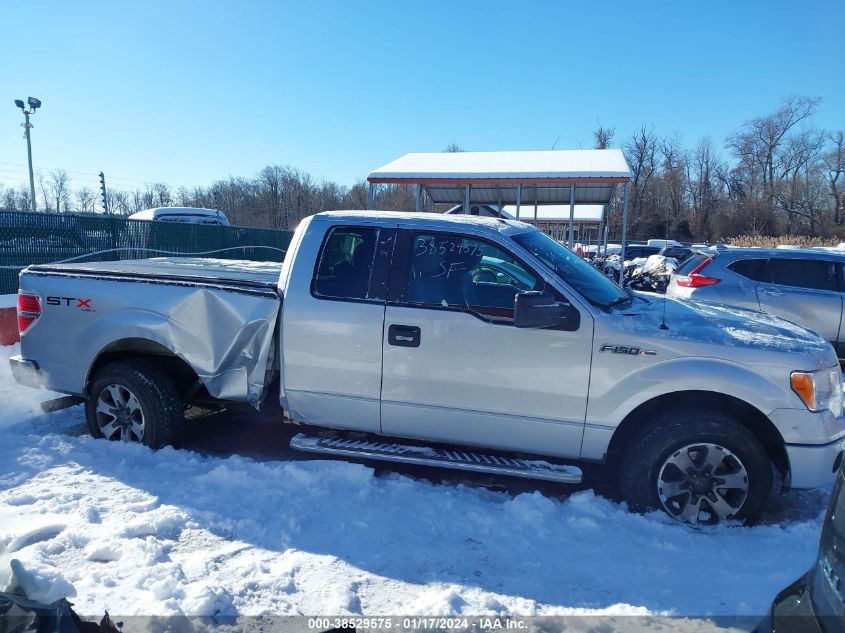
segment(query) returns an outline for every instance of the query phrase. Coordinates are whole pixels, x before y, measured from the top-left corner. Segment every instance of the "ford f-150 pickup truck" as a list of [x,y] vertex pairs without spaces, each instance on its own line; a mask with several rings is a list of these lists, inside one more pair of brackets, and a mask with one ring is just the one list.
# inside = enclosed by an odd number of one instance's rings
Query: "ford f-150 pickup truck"
[[299,224],[282,265],[199,259],[161,259],[31,266],[20,275],[19,318],[21,353],[10,361],[18,382],[68,394],[71,402],[84,402],[90,433],[99,438],[140,442],[153,448],[179,441],[186,406],[194,402],[241,401],[260,407],[272,385],[277,384],[285,421],[303,426],[291,443],[294,448],[315,453],[420,464],[563,482],[579,481],[582,471],[573,464],[601,464],[617,481],[623,497],[634,511],[661,509],[682,522],[707,523],[757,520],[775,486],[811,488],[832,481],[845,447],[841,372],[834,349],[823,338],[785,320],[746,310],[628,292],[536,228],[507,218],[353,211],[320,213]]

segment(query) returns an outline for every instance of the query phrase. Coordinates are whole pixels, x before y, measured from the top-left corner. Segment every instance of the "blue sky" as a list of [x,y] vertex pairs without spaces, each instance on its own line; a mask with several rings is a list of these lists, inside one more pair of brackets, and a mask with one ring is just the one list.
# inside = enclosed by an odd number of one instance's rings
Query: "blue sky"
[[707,133],[720,148],[726,135],[750,117],[774,110],[782,96],[793,94],[824,97],[814,124],[827,129],[845,129],[845,83],[843,79],[845,2],[714,2],[710,3],[426,1],[324,2],[157,2],[13,2],[2,3],[0,87],[0,182],[13,185],[25,179],[26,152],[14,99],[35,95],[45,103],[34,119],[33,146],[35,166],[67,168],[76,186],[96,186],[95,173],[103,169],[112,184],[129,187],[149,180],[192,186],[231,176],[250,176],[267,163],[287,164],[346,185],[407,151],[438,151],[453,141],[470,150],[548,149],[558,140],[557,149],[589,147],[597,121],[616,128],[616,146],[643,123],[663,134],[678,133],[688,146]]

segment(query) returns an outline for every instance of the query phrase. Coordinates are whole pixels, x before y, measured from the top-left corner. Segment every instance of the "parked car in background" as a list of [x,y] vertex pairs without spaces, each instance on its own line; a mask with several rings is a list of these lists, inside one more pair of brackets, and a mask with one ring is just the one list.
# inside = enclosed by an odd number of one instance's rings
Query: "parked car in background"
[[840,469],[823,526],[818,557],[810,571],[777,595],[774,599],[770,615],[756,628],[757,633],[845,633],[845,471]]
[[680,245],[667,245],[660,249],[659,255],[668,258],[675,259],[679,264],[689,258],[693,254],[693,250],[691,247]]
[[845,358],[845,328],[841,327],[845,286],[845,254],[813,249],[773,249],[717,247],[696,252],[672,276],[667,289],[668,296],[707,301],[753,309],[783,317],[816,332],[832,343],[840,359]]
[[143,210],[129,216],[129,220],[139,220],[196,224],[226,226],[230,226],[229,220],[222,211],[210,209],[182,207],[160,207]]
[[659,248],[664,248],[670,246],[683,246],[683,244],[677,241],[668,239],[648,239],[645,245],[651,246],[655,246]]

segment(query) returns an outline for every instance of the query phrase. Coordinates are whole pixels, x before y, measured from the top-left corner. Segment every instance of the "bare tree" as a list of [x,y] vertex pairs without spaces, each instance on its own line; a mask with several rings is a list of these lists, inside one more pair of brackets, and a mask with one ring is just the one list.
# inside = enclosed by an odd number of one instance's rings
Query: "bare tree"
[[285,174],[283,168],[277,165],[267,165],[259,174],[258,178],[260,186],[261,196],[265,200],[266,212],[274,228],[285,229],[290,228],[289,208],[282,204],[282,196]]
[[2,192],[2,196],[0,206],[3,210],[12,211],[16,209],[17,205],[17,198],[15,190],[10,187],[4,187],[0,184],[0,191]]
[[51,212],[52,210],[51,204],[52,200],[52,196],[48,182],[44,177],[43,173],[39,171],[36,177],[39,191],[43,199],[44,212]]
[[638,224],[641,220],[646,204],[653,202],[653,178],[657,169],[656,158],[658,147],[658,140],[652,129],[643,125],[623,147],[623,151],[632,172],[632,179],[630,187],[630,223],[632,230],[636,232]]
[[445,153],[457,153],[466,151],[456,142],[452,142],[446,146],[443,151]]
[[83,187],[76,191],[77,209],[78,213],[93,213],[96,205],[96,196],[88,187]]
[[595,149],[605,149],[609,148],[615,133],[615,128],[613,127],[606,128],[599,123],[597,129],[593,132],[595,144]]
[[679,136],[677,134],[660,142],[660,154],[662,161],[660,181],[662,192],[669,215],[676,223],[680,218],[684,209],[686,182],[686,165],[687,159],[686,152],[683,150]]
[[832,145],[825,154],[823,160],[823,166],[829,189],[829,194],[833,199],[833,211],[832,218],[835,225],[840,227],[845,221],[845,194],[839,188],[839,181],[845,172],[845,134],[841,130],[829,135],[828,140]]
[[157,207],[165,207],[172,206],[173,200],[168,184],[158,182],[152,185],[152,206]]
[[344,205],[352,209],[366,209],[368,202],[368,184],[366,180],[363,180],[356,183],[350,190],[345,197],[348,202]]
[[25,212],[31,211],[31,192],[29,187],[24,185],[20,185],[17,191],[17,195],[16,195],[18,207],[17,206],[18,211]]
[[797,97],[789,97],[783,101],[778,110],[768,115],[753,118],[745,123],[739,131],[728,137],[727,145],[739,159],[749,161],[757,178],[762,177],[763,194],[769,205],[773,206],[775,194],[775,183],[778,158],[778,153],[790,132],[814,114],[817,107],[821,103],[821,98]]
[[708,240],[712,238],[711,219],[715,212],[719,203],[721,188],[720,174],[724,172],[724,168],[720,163],[716,155],[712,142],[708,136],[700,140],[686,162],[686,182],[692,213],[696,220],[696,230],[703,239]]
[[[109,210],[112,215],[129,215],[138,209],[133,208],[130,195],[125,191],[117,189],[111,189],[109,192]],[[95,196],[95,202],[98,204],[102,203],[99,198]]]
[[773,194],[777,209],[785,213],[787,217],[786,230],[788,235],[794,231],[796,218],[803,218],[809,220],[810,235],[816,234],[820,201],[822,196],[820,172],[820,154],[824,137],[813,130],[806,130],[798,134],[790,136],[777,153],[776,178],[773,189]]
[[51,172],[49,187],[51,191],[52,198],[55,203],[55,208],[56,212],[66,212],[69,210],[70,194],[70,180],[66,171],[60,170]]

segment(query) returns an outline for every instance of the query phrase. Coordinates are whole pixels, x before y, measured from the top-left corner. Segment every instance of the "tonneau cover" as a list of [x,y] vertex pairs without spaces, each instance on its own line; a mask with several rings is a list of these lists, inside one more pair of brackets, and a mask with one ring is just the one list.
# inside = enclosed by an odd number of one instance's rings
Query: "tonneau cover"
[[159,257],[161,258],[138,259],[115,261],[33,265],[28,270],[101,275],[112,274],[151,277],[179,278],[188,281],[196,281],[201,280],[209,282],[222,281],[255,283],[275,287],[278,283],[282,264],[278,262],[264,262],[207,258]]

